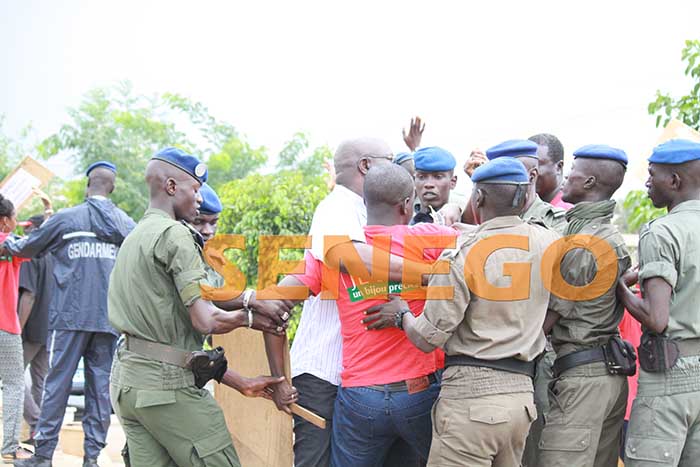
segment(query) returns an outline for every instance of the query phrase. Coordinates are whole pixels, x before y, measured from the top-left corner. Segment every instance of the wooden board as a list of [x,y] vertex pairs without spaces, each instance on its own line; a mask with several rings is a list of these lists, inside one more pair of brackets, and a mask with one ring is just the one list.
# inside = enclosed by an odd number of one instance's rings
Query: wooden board
[[16,211],[19,212],[26,203],[29,202],[33,194],[32,188],[40,188],[46,185],[50,179],[54,176],[53,173],[31,157],[27,156],[21,162],[0,184],[0,193],[12,201]]
[[[291,417],[284,412],[278,411],[274,403],[261,398],[247,398],[231,388],[216,384],[215,398],[223,409],[228,427],[243,467],[293,467],[293,422]],[[245,376],[251,377],[270,374],[262,333],[244,328],[240,328],[228,334],[214,336],[214,346],[222,346],[225,350],[230,368]]]

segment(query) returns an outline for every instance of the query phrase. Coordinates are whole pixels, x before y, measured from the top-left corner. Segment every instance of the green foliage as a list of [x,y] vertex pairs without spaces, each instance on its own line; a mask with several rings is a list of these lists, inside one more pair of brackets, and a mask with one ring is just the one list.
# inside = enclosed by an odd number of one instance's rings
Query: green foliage
[[682,59],[686,64],[685,75],[692,79],[692,87],[687,95],[676,98],[671,97],[668,93],[663,93],[657,90],[656,95],[656,99],[648,105],[648,113],[656,116],[656,127],[665,127],[671,119],[676,118],[682,121],[687,125],[697,130],[700,130],[700,40],[687,40],[684,48],[682,52]]
[[[234,127],[211,116],[205,106],[175,94],[149,96],[135,95],[131,83],[125,82],[113,87],[96,89],[88,92],[79,107],[67,110],[72,122],[63,125],[57,133],[45,139],[38,147],[40,156],[47,158],[64,152],[68,154],[78,176],[90,164],[98,160],[107,159],[118,165],[117,187],[112,198],[115,203],[137,220],[141,217],[147,205],[147,190],[143,177],[146,164],[152,155],[163,147],[174,146],[192,151],[205,161],[211,157],[214,167],[212,182],[215,188],[226,180],[243,177],[254,170],[264,165],[267,160],[264,148],[254,148],[240,139]],[[76,190],[74,185],[70,185],[62,194],[70,205],[79,204],[83,198],[83,190]]]
[[632,232],[636,232],[646,223],[665,214],[667,209],[659,208],[655,208],[645,192],[641,190],[636,190],[628,193],[622,204],[625,216],[628,231]]

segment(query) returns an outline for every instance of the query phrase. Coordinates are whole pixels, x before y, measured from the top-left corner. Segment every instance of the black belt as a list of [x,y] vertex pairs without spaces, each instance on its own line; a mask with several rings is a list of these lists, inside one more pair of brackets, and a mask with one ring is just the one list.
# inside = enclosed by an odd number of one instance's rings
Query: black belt
[[469,366],[482,367],[520,374],[526,375],[532,378],[535,376],[536,361],[527,362],[513,358],[509,358],[494,360],[488,360],[480,359],[463,355],[456,355],[454,356],[446,356],[445,361],[445,366]]
[[[406,391],[409,389],[408,382],[412,380],[405,380],[403,381],[395,382],[382,385],[370,385],[365,387],[372,389],[383,391],[386,389],[390,392],[397,392]],[[437,377],[435,372],[425,376],[428,378],[429,384],[433,384],[437,382]],[[413,379],[418,379],[421,377]]]
[[555,361],[553,365],[553,373],[554,377],[558,377],[566,371],[572,368],[591,363],[600,362],[606,362],[606,357],[602,347],[574,352],[558,358]]

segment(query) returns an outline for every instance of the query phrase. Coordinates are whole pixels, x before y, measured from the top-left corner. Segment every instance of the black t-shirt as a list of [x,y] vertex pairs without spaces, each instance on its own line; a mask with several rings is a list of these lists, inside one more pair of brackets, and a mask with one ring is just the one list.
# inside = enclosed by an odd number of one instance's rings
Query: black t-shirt
[[54,280],[53,277],[53,257],[50,253],[41,257],[36,258],[22,264],[19,279],[20,294],[26,291],[33,293],[35,298],[31,314],[23,330],[23,340],[35,343],[46,344],[48,332],[48,312]]

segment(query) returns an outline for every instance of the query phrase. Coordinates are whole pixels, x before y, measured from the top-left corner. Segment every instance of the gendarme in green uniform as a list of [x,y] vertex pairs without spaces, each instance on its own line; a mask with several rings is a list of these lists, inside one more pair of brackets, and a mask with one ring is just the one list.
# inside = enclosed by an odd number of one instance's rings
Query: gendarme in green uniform
[[[639,467],[652,465],[689,467],[700,465],[700,358],[696,355],[679,358],[672,368],[660,373],[650,373],[640,369],[638,392],[632,410],[626,448],[626,465]],[[658,277],[666,281],[673,289],[668,324],[664,334],[671,338],[687,342],[700,339],[700,200],[690,200],[678,204],[666,215],[651,222],[641,230],[639,244],[639,283],[643,284],[646,279]]]
[[535,195],[535,201],[521,214],[521,218],[526,221],[539,220],[547,227],[562,235],[567,225],[566,216],[565,218],[566,211],[560,208],[554,206],[542,200],[539,195]]
[[[132,466],[183,466],[238,466],[239,462],[221,410],[206,389],[197,389],[190,370],[148,359],[125,349],[121,346],[114,361],[111,378],[111,397],[128,439]],[[188,351],[201,350],[204,337],[193,328],[187,307],[200,298],[200,283],[205,282],[206,272],[199,250],[187,228],[158,209],[150,208],[136,227],[126,239],[119,253],[111,278],[108,297],[109,317],[112,326],[122,333]]]
[[[560,465],[613,466],[617,464],[621,430],[627,402],[627,377],[609,374],[604,362],[595,362],[568,369],[557,379],[549,398],[549,411],[545,416],[546,424],[541,435],[539,461],[542,467]],[[621,235],[611,223],[616,201],[609,200],[597,202],[581,202],[567,212],[566,217],[569,222],[565,235],[579,234],[592,236],[582,246],[606,241],[612,249],[611,254],[596,259],[588,249],[579,248],[569,251],[562,260],[560,269],[565,280],[571,285],[583,286],[591,282],[600,269],[616,267],[617,273],[608,290],[599,297],[576,302],[554,297],[551,309],[561,316],[550,332],[557,358],[576,352],[603,346],[610,338],[619,334],[618,327],[625,309],[616,296],[617,278],[631,266],[631,260]]]

